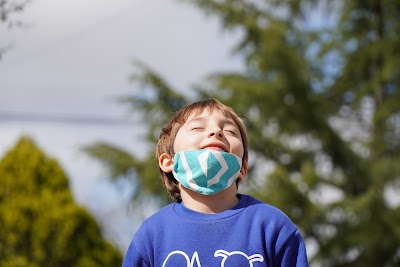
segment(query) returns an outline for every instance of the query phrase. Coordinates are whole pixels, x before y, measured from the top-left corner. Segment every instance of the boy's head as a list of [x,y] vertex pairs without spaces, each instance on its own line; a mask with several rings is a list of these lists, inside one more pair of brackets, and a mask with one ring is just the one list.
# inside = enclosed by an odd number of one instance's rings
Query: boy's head
[[202,101],[196,102],[182,108],[175,113],[161,131],[156,150],[156,156],[160,163],[160,170],[163,182],[171,198],[179,202],[181,201],[179,185],[172,173],[173,158],[176,152],[191,150],[204,149],[206,148],[220,150],[236,155],[242,158],[242,170],[238,182],[244,178],[247,169],[248,153],[248,139],[246,129],[242,120],[233,109],[214,99],[208,99]]

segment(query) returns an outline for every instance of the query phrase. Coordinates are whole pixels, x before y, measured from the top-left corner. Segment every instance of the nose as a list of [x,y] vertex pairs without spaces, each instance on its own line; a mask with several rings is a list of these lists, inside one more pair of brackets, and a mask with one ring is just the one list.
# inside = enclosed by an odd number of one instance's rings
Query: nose
[[223,138],[224,136],[222,129],[218,128],[220,127],[216,127],[212,129],[211,129],[208,136],[211,137]]

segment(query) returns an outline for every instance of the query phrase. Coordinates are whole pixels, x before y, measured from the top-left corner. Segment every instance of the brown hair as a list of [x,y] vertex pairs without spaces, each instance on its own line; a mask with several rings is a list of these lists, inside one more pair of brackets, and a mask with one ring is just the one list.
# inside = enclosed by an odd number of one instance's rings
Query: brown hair
[[[159,138],[156,149],[156,154],[157,160],[164,153],[168,154],[172,156],[175,154],[174,148],[174,143],[177,133],[181,127],[187,120],[189,116],[193,114],[197,115],[201,113],[206,109],[211,113],[216,109],[228,118],[232,119],[238,127],[241,135],[244,151],[242,162],[247,163],[248,159],[248,149],[249,143],[246,128],[243,121],[236,113],[233,109],[223,104],[215,99],[211,98],[201,101],[195,102],[180,109],[176,112],[174,114],[162,129]],[[180,189],[179,191],[178,183],[171,172],[166,173],[160,169],[161,177],[170,197],[177,202],[181,202]]]

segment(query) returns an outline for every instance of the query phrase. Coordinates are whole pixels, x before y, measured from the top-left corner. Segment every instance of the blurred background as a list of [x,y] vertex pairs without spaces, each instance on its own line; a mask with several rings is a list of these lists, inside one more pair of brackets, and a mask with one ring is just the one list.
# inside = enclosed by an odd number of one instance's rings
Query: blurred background
[[[131,116],[128,108],[118,102],[118,98],[129,94],[134,89],[129,77],[134,73],[135,62],[142,61],[155,68],[180,90],[190,93],[191,84],[200,81],[212,70],[240,68],[241,62],[230,56],[229,48],[233,42],[234,34],[223,33],[216,18],[208,18],[197,8],[174,1],[58,1],[37,0],[28,2],[22,11],[12,12],[1,25],[1,47],[5,49],[0,59],[0,154],[2,155],[13,146],[22,135],[30,135],[46,153],[58,160],[68,175],[76,200],[92,211],[107,234],[124,252],[139,222],[127,207],[130,189],[123,186],[116,186],[110,182],[102,166],[80,151],[82,147],[98,140],[108,141],[140,156],[144,156],[148,148],[140,138],[142,126]],[[9,7],[23,2],[9,1]],[[146,94],[144,89],[138,87],[139,92]]]
[[[175,110],[189,102],[213,96],[234,108],[246,120],[251,142],[250,169],[247,183],[240,189],[280,208],[299,226],[305,239],[312,266],[400,266],[400,99],[399,93],[400,61],[400,2],[391,0],[357,2],[313,0],[255,1],[204,1],[150,1],[138,0],[94,1],[0,0],[0,184],[1,223],[6,230],[0,236],[0,266],[117,266],[135,231],[143,220],[169,201],[159,180],[153,149],[160,128]],[[80,254],[59,255],[53,251],[76,246],[77,242],[89,250],[109,251],[86,257]],[[48,200],[42,188],[51,188],[53,197],[60,201],[47,218],[43,217]],[[58,214],[67,210],[75,210],[70,226],[62,228],[71,214]],[[52,233],[64,233],[64,245]],[[87,236],[88,243],[75,240],[76,235]],[[71,197],[58,198],[60,190]],[[98,234],[86,232],[90,227]]]

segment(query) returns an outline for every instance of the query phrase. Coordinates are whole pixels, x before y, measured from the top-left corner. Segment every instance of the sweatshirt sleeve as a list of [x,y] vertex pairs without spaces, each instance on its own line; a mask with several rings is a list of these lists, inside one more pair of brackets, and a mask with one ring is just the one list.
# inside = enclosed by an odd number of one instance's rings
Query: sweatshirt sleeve
[[298,230],[293,233],[285,243],[280,249],[275,262],[274,267],[307,267],[309,266],[304,242]]
[[131,242],[125,255],[122,267],[149,267],[149,266],[144,260],[136,249],[133,243],[134,242]]

